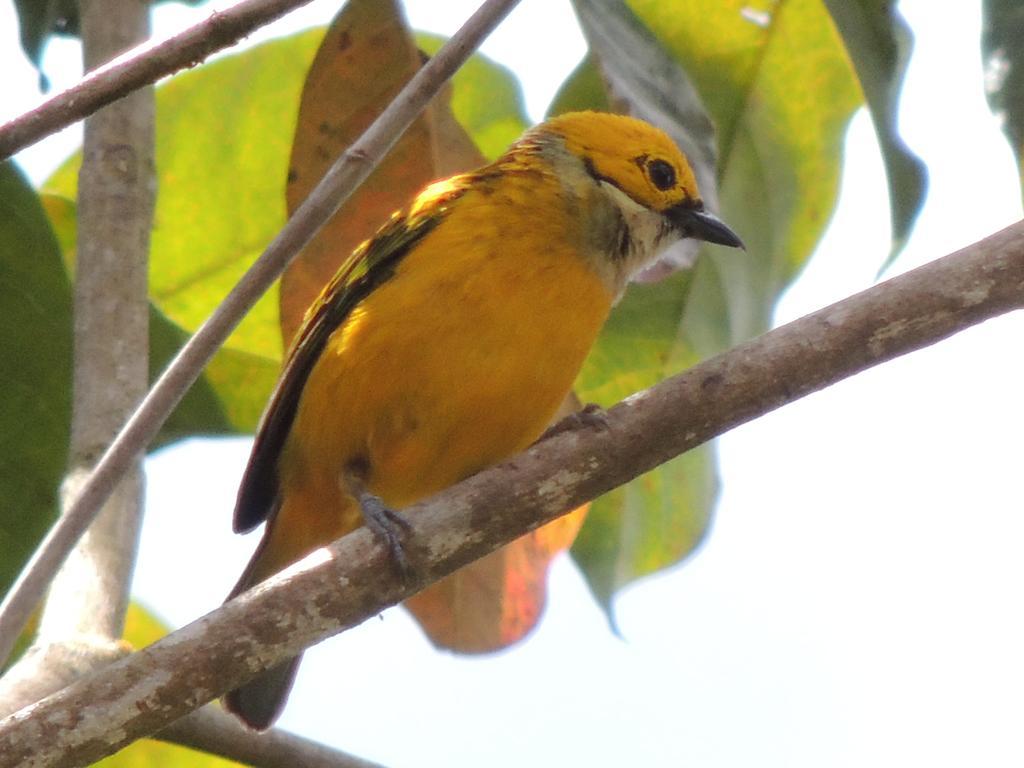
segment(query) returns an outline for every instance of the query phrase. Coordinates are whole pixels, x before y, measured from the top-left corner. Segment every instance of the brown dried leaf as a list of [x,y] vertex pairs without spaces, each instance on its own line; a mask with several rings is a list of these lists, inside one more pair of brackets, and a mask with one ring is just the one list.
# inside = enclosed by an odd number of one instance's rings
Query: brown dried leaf
[[[422,64],[423,56],[417,49],[397,3],[389,1],[352,0],[333,21],[312,64],[303,91],[289,170],[287,193],[288,210],[291,214],[319,181],[330,165],[372,122]],[[484,161],[473,142],[448,110],[449,92],[442,92],[407,132],[356,193],[340,209],[286,271],[281,282],[280,305],[282,336],[288,346],[306,311],[343,259],[431,180],[482,165]]]

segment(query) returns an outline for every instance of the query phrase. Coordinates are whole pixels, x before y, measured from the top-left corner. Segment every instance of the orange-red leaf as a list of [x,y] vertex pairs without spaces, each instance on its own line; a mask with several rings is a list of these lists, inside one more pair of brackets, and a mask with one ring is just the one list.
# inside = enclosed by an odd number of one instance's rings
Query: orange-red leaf
[[551,558],[571,545],[583,522],[589,505],[584,505],[565,516],[520,538],[503,548],[459,570],[406,601],[405,605],[414,615],[427,635],[435,645],[465,653],[483,653],[499,650],[522,639],[538,622],[546,601],[546,580]]

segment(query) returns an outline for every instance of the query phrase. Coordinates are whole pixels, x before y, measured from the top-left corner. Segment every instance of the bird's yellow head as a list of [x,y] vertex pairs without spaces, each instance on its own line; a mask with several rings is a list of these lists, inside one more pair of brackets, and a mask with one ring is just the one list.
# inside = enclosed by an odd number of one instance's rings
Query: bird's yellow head
[[663,131],[643,121],[627,116],[596,112],[576,112],[562,115],[540,125],[524,137],[524,141],[537,147],[556,168],[558,176],[570,186],[575,195],[589,201],[580,207],[591,217],[586,230],[595,233],[597,249],[609,257],[615,269],[617,282],[651,263],[662,249],[673,242],[687,237],[733,247],[743,247],[740,238],[718,218],[705,211],[692,168],[684,154]]
[[665,211],[676,205],[699,203],[700,197],[693,171],[686,157],[663,131],[643,121],[626,116],[599,112],[575,112],[551,119],[544,127],[547,132],[561,136],[570,152],[583,160],[589,173],[597,179],[610,183],[627,194],[636,202],[652,210]]

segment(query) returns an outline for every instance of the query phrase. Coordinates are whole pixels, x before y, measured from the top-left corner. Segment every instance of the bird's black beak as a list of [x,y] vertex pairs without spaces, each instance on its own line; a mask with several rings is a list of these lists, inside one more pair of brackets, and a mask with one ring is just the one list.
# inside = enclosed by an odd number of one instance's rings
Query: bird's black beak
[[703,210],[703,206],[690,203],[684,203],[673,206],[664,213],[666,217],[684,236],[730,247],[745,249],[743,242],[726,224],[713,215]]

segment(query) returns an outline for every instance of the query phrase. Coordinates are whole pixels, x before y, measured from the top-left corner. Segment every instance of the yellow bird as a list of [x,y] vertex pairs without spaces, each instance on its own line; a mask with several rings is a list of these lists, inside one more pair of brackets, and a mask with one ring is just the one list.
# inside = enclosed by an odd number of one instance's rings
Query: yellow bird
[[[267,521],[263,539],[233,592],[232,597],[365,522],[402,558],[395,512],[523,450],[542,434],[568,393],[611,308],[635,272],[651,264],[665,246],[686,237],[742,248],[739,237],[704,207],[688,160],[666,134],[642,121],[619,115],[584,112],[562,115],[528,131],[491,165],[432,184],[351,254],[308,311],[259,428],[237,498],[233,528],[241,533]],[[271,670],[225,697],[226,707],[255,729],[267,728],[283,708],[299,658]]]

